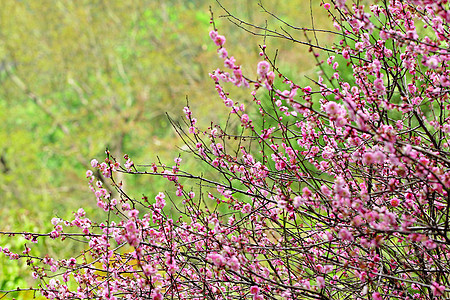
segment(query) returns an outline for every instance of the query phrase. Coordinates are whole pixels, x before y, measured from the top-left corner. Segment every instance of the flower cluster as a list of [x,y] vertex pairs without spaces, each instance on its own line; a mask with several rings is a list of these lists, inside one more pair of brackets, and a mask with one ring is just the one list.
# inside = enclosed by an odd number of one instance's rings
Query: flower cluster
[[[210,74],[222,103],[227,106],[240,125],[241,133],[214,124],[207,130],[202,130],[189,107],[184,108],[189,130],[178,130],[191,154],[219,175],[211,178],[183,170],[179,157],[172,166],[158,164],[136,165],[127,155],[123,167],[110,154],[103,163],[92,160],[92,169],[86,173],[99,207],[119,218],[98,224],[87,219],[83,210],[76,212],[72,221],[53,219],[54,230],[46,236],[56,239],[77,235],[67,228],[78,228],[88,245],[82,256],[68,259],[32,258],[30,248],[20,254],[13,254],[5,247],[2,252],[12,259],[27,258],[41,284],[37,289],[48,299],[357,299],[447,299],[450,294],[450,146],[450,102],[449,98],[450,76],[449,30],[450,10],[446,0],[428,0],[382,1],[367,7],[341,0],[323,4],[333,22],[340,41],[325,53],[315,52],[322,47],[306,39],[321,72],[311,86],[303,86],[284,75],[261,46],[264,59],[255,65],[252,73],[246,74],[224,47],[226,39],[215,30],[209,33],[226,70],[218,68]],[[162,176],[175,192],[155,192],[154,200],[137,200],[125,193],[115,181],[117,172],[138,176]],[[249,105],[232,101],[225,89],[227,84],[249,88]],[[114,199],[100,181],[92,175],[98,171],[117,186],[121,198]],[[305,45],[294,37],[299,28],[285,23],[294,32],[286,35],[262,27],[265,33]],[[187,181],[196,181],[198,189],[187,187]],[[60,280],[48,273],[58,271]],[[320,55],[330,55],[321,61]]]

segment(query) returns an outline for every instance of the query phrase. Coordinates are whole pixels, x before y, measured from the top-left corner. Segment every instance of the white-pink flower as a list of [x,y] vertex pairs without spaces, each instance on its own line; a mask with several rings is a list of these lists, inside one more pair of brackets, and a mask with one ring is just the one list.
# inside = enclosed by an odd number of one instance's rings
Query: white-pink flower
[[434,296],[442,296],[445,291],[445,286],[441,285],[440,284],[436,282],[432,282],[431,289]]
[[98,163],[99,162],[95,159],[92,159],[91,161],[91,165],[93,168],[97,167]]
[[317,280],[317,286],[320,290],[321,289],[325,287],[325,281],[323,277],[322,276],[318,276],[316,280]]
[[266,61],[262,61],[258,63],[257,68],[257,72],[258,76],[264,79],[268,73],[270,69],[270,64]]
[[250,292],[252,295],[256,295],[259,294],[260,288],[257,286],[251,286],[250,288]]
[[353,241],[354,239],[353,235],[347,230],[347,229],[343,228],[339,231],[339,236],[342,240]]
[[331,117],[335,117],[334,118],[341,114],[341,106],[335,102],[331,101],[324,105],[324,109],[327,114]]
[[385,88],[383,80],[381,78],[377,78],[376,80],[375,78],[374,84],[375,90],[378,95],[384,95],[386,92],[386,88]]
[[232,257],[231,258],[227,260],[227,264],[232,270],[237,271],[239,270],[240,266],[239,260],[234,256]]

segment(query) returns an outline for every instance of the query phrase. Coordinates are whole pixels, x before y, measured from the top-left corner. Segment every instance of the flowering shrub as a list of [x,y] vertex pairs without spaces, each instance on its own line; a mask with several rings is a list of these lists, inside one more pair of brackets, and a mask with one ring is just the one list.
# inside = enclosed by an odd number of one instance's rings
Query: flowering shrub
[[[449,109],[450,68],[449,37],[450,9],[446,0],[385,1],[366,7],[341,0],[321,4],[329,13],[340,39],[338,44],[327,50],[307,37],[310,30],[283,24],[294,33],[303,31],[307,42],[298,40],[286,30],[279,32],[245,23],[232,15],[228,17],[252,33],[281,38],[308,45],[322,72],[309,86],[298,85],[295,78],[287,78],[266,51],[266,46],[261,46],[261,60],[254,68],[254,73],[245,74],[238,60],[226,51],[226,39],[214,28],[209,34],[225,66],[210,73],[220,99],[240,124],[240,134],[213,124],[208,130],[200,128],[189,106],[184,109],[188,130],[175,126],[192,154],[203,164],[211,167],[218,176],[211,178],[183,171],[179,157],[172,166],[161,164],[137,165],[127,156],[123,166],[108,153],[104,162],[92,161],[92,167],[114,183],[121,195],[120,199],[111,199],[110,194],[89,170],[86,174],[99,206],[109,216],[105,222],[97,225],[88,219],[82,209],[75,212],[73,220],[52,219],[55,230],[46,235],[53,239],[78,238],[87,243],[86,251],[76,257],[65,259],[34,257],[28,247],[21,253],[13,253],[3,247],[3,253],[13,259],[26,258],[40,284],[36,289],[47,299],[442,299],[450,296],[450,206]],[[154,199],[135,199],[124,192],[114,178],[117,172],[145,176],[163,176],[173,188],[175,200],[167,193],[159,192]],[[236,102],[226,90],[228,84],[248,89],[252,103]],[[188,180],[197,182],[199,188],[195,191],[185,185]],[[177,202],[175,213],[170,213],[168,201]],[[346,68],[351,68],[352,76],[340,76]],[[28,237],[33,241],[43,235],[29,233]],[[69,227],[80,229],[78,233],[69,233]]]

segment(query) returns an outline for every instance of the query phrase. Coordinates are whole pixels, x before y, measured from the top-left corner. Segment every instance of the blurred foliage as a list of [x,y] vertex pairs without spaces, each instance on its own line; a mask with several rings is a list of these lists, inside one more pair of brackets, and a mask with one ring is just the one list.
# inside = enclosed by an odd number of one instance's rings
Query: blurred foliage
[[[166,112],[177,122],[184,118],[182,111],[188,97],[192,111],[205,127],[212,121],[224,123],[227,113],[216,93],[208,73],[222,64],[208,35],[211,29],[209,7],[213,9],[219,32],[227,37],[227,49],[243,66],[244,71],[254,75],[256,63],[260,60],[258,44],[263,44],[265,39],[244,32],[220,16],[223,12],[214,0],[136,0],[132,1],[74,0],[35,1],[31,0],[3,0],[0,12],[0,173],[0,212],[2,219],[0,230],[47,232],[51,230],[50,218],[54,216],[70,217],[71,212],[83,207],[95,218],[95,199],[88,188],[85,173],[92,158],[102,159],[106,147],[117,157],[127,152],[136,163],[149,163],[158,160],[169,163],[177,156],[182,143],[167,120]],[[263,1],[267,9],[286,21],[298,26],[311,27],[311,11],[316,26],[330,23],[319,0],[308,1],[294,0]],[[315,63],[307,47],[293,47],[290,42],[269,39],[265,41],[272,56],[279,49],[277,64],[295,77],[313,73]],[[239,1],[225,0],[221,3],[233,14],[251,23],[264,27],[267,19],[268,26],[280,29],[269,15],[262,13],[257,1]],[[167,184],[161,178],[135,177],[126,178],[125,188],[138,197],[144,192],[151,198]],[[0,257],[0,290],[23,284],[21,267],[5,263],[5,259]],[[230,87],[229,91],[237,100],[245,102],[249,94],[243,90]],[[185,168],[197,167],[195,161],[187,159]],[[23,241],[15,240],[11,247],[23,247]],[[13,242],[1,237],[0,242],[4,244]],[[74,251],[69,246],[57,251]],[[44,244],[37,251],[49,251]],[[326,37],[325,42],[331,44],[332,38]]]

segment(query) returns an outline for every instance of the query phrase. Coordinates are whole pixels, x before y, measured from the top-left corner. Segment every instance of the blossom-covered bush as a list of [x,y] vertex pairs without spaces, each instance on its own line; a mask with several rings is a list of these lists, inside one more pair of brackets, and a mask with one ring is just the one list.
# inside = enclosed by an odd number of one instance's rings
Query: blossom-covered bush
[[[322,47],[312,36],[321,30],[296,27],[285,22],[281,31],[246,23],[229,14],[229,19],[253,34],[286,39],[309,47],[320,71],[308,86],[299,84],[300,78],[288,78],[269,55],[266,46],[261,46],[261,61],[247,74],[240,65],[246,58],[234,58],[225,48],[229,41],[213,27],[210,36],[225,66],[209,73],[221,103],[228,107],[240,130],[212,124],[208,129],[197,123],[194,112],[185,106],[187,128],[174,124],[189,151],[200,163],[213,169],[217,176],[208,177],[183,170],[181,157],[176,158],[173,164],[152,163],[138,166],[126,155],[123,166],[108,152],[104,162],[92,161],[92,168],[86,174],[99,207],[105,211],[106,221],[100,224],[93,223],[80,208],[71,220],[52,219],[55,230],[48,234],[28,234],[29,239],[36,240],[48,236],[54,239],[76,238],[86,243],[86,251],[72,258],[33,257],[29,247],[22,253],[12,253],[3,247],[3,253],[13,259],[26,259],[39,283],[35,289],[48,299],[388,299],[445,299],[450,297],[450,223],[449,219],[450,163],[449,147],[450,127],[450,65],[449,38],[450,8],[446,0],[386,0],[365,6],[342,0],[321,4],[329,13],[340,41],[331,48]],[[136,199],[121,189],[121,183],[114,180],[118,171],[136,176],[164,176],[172,193],[153,191],[155,198]],[[99,171],[116,186],[121,196],[115,200],[93,175],[93,170]],[[248,90],[248,101],[236,101],[226,90],[231,84]]]

